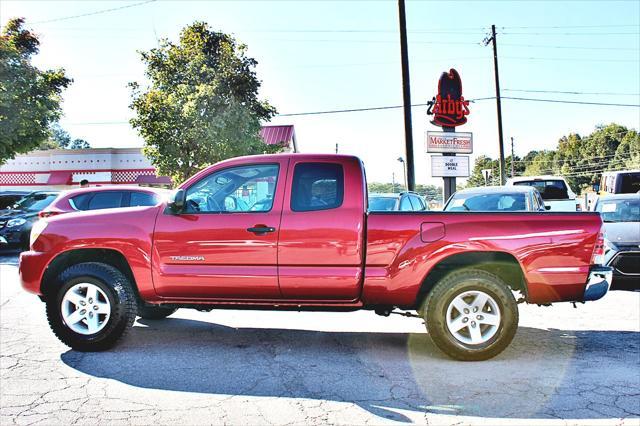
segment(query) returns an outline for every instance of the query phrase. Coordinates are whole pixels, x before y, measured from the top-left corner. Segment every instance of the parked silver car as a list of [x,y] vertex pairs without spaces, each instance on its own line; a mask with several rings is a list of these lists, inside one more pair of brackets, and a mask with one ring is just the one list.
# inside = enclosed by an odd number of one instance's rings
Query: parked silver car
[[611,289],[640,290],[640,194],[612,194],[599,198],[595,207],[595,211],[599,212],[603,220],[606,237],[605,258],[608,266],[612,266],[614,271]]
[[529,186],[489,186],[487,187],[478,187],[465,189],[458,191],[451,196],[443,210],[448,212],[457,211],[488,211],[492,212],[509,211],[545,211],[545,204],[541,197],[540,193],[533,187]]
[[373,193],[368,195],[368,211],[421,211],[428,210],[428,206],[420,195],[414,192],[407,191],[399,193]]

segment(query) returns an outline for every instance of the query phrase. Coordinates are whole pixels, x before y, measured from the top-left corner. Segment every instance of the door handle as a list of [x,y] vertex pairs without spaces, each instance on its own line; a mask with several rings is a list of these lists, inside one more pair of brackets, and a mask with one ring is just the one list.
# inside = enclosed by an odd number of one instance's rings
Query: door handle
[[277,231],[274,227],[270,227],[262,225],[256,225],[256,226],[248,228],[247,229],[248,232],[251,232],[257,234],[263,234]]

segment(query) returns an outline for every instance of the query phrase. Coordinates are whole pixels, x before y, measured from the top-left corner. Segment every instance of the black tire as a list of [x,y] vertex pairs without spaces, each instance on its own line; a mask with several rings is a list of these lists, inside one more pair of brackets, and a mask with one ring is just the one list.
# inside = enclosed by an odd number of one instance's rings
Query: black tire
[[[85,352],[103,351],[113,347],[131,328],[136,318],[136,296],[131,283],[124,274],[114,267],[106,264],[94,262],[76,264],[64,270],[58,277],[59,286],[56,291],[49,295],[46,300],[46,311],[49,324],[55,335],[65,344],[75,350]],[[61,308],[63,297],[70,288],[79,283],[90,283],[100,288],[108,298],[110,305],[110,315],[105,327],[96,333],[87,335],[78,333],[67,326],[63,319]]]
[[143,319],[156,320],[160,320],[164,319],[172,314],[178,309],[159,306],[151,306],[147,305],[145,306],[139,304],[137,310],[137,315]]
[[[426,321],[427,331],[438,348],[454,359],[465,361],[476,361],[489,359],[501,353],[512,341],[517,330],[519,318],[517,304],[508,285],[496,276],[483,270],[467,269],[451,273],[438,282],[430,292],[424,302],[422,313]],[[494,335],[485,342],[478,344],[470,344],[461,341],[454,336],[447,325],[447,311],[449,306],[456,297],[468,291],[480,291],[491,297],[497,304],[500,314],[500,322]],[[478,322],[478,330],[482,326]]]

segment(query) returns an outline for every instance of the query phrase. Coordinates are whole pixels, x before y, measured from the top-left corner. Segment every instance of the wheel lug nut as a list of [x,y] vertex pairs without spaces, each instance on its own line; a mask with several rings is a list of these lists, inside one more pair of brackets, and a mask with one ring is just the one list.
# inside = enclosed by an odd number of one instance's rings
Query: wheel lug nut
[[89,312],[89,317],[92,318],[93,316],[93,312]]
[[83,300],[82,300],[78,303],[82,306],[85,306],[86,304],[87,303]]
[[82,309],[80,312],[81,315],[85,315],[86,313],[86,309]]
[[482,320],[483,318],[483,316],[481,315],[477,315],[477,317],[475,317],[479,320]]
[[474,313],[478,311],[478,308],[476,307],[474,307],[473,310]]
[[472,327],[476,327],[476,322],[474,321],[472,321],[471,324]]
[[89,298],[88,301],[89,304],[92,304],[93,303],[93,299],[91,298]]
[[465,310],[463,310],[465,314],[469,314],[469,309],[465,308],[463,309]]
[[97,305],[93,305],[93,309],[96,310],[98,310],[98,306]]
[[467,323],[468,322],[468,318],[466,317],[465,316],[462,320],[463,323]]

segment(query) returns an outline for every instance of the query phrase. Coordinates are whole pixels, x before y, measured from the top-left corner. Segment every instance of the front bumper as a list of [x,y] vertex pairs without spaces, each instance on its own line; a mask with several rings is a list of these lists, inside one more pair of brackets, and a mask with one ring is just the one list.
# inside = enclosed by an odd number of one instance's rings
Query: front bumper
[[24,231],[21,227],[9,228],[5,228],[0,231],[0,248],[3,248],[3,246],[10,245],[19,244],[22,240]]
[[583,296],[583,301],[591,301],[600,299],[609,291],[613,276],[613,268],[606,266],[595,266],[591,268],[585,288]]
[[48,264],[51,259],[51,255],[44,253],[31,251],[21,252],[19,259],[19,274],[22,286],[26,291],[40,295],[41,294],[41,283],[44,272]]

